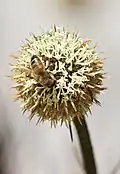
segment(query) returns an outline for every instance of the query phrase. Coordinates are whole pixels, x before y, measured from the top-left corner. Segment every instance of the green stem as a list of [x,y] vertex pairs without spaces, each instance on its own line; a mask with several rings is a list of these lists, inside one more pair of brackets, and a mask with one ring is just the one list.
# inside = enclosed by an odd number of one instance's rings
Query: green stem
[[97,174],[97,171],[95,161],[93,150],[92,144],[91,141],[89,132],[86,121],[85,120],[84,118],[82,121],[82,125],[77,118],[76,116],[73,121],[76,128],[79,140],[80,146],[81,144],[82,153],[84,161],[84,166],[87,174]]

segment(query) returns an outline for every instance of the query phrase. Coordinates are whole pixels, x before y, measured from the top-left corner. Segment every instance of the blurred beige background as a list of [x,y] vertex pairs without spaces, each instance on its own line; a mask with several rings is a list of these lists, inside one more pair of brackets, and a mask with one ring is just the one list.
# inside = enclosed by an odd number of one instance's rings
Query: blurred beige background
[[[82,36],[84,36],[94,40],[95,43],[98,43],[98,47],[99,51],[105,52],[106,61],[105,62],[105,69],[111,77],[104,82],[109,87],[105,94],[100,96],[100,99],[102,103],[102,107],[93,106],[93,115],[87,118],[88,123],[91,134],[98,167],[98,174],[111,174],[112,170],[120,158],[120,91],[119,93],[120,85],[120,39],[120,0],[0,0],[0,80],[0,136],[5,137],[5,143],[6,170],[11,174],[79,174],[83,174],[82,169],[82,160],[80,156],[76,156],[79,152],[76,137],[74,144],[71,144],[68,130],[64,127],[55,129],[51,129],[48,123],[38,126],[35,125],[35,120],[29,123],[27,119],[28,115],[22,116],[20,110],[19,103],[13,103],[11,96],[11,81],[4,76],[9,75],[9,67],[8,63],[13,60],[8,55],[13,54],[18,50],[20,44],[20,40],[23,40],[28,37],[30,31],[39,34],[41,31],[41,27],[44,29],[49,29],[54,24],[59,25],[65,25],[66,27],[80,31]],[[79,162],[75,159],[79,157]]]

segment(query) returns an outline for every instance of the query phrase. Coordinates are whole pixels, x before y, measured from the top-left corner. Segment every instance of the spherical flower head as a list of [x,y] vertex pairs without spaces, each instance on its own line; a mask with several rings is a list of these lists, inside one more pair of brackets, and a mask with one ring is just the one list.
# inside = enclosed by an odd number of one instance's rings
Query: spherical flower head
[[100,104],[97,99],[97,95],[106,88],[103,87],[103,80],[104,76],[103,67],[103,61],[104,59],[100,57],[100,53],[97,53],[96,46],[92,44],[91,40],[85,40],[78,35],[79,34],[69,32],[63,28],[60,28],[55,26],[50,30],[40,35],[41,36],[36,36],[33,34],[21,48],[17,56],[12,56],[16,59],[16,63],[12,67],[13,74],[12,77],[16,84],[14,87],[17,91],[16,95],[16,99],[22,101],[22,105],[21,105],[23,112],[30,111],[30,119],[37,115],[38,119],[38,123],[40,121],[50,120],[52,124],[56,125],[60,121],[62,125],[62,123],[69,123],[76,117],[81,121],[90,109],[91,105],[94,103]]

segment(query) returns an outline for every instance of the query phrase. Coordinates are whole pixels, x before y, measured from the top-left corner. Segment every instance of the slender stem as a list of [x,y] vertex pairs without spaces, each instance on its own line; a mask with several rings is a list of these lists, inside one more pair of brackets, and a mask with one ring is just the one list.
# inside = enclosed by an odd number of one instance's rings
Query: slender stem
[[80,146],[81,144],[82,153],[84,161],[84,166],[87,174],[97,174],[97,171],[95,161],[93,150],[93,149],[90,137],[89,132],[86,121],[85,120],[84,118],[82,121],[82,125],[77,118],[77,116],[73,121],[76,128],[79,140]]

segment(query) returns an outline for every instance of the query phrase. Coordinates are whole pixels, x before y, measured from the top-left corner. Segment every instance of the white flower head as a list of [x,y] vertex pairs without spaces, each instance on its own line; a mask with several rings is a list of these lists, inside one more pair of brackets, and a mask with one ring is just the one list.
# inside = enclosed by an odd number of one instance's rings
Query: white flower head
[[[85,40],[77,34],[68,32],[64,29],[55,26],[49,31],[44,33],[39,36],[34,35],[22,46],[18,55],[13,57],[17,58],[16,59],[16,64],[12,66],[13,73],[12,77],[16,83],[17,99],[21,99],[23,103],[22,108],[24,112],[28,110],[31,114],[30,118],[37,115],[40,121],[50,120],[55,126],[58,121],[64,122],[68,122],[72,121],[74,117],[78,117],[79,120],[84,117],[87,112],[90,111],[90,108],[93,103],[99,103],[97,99],[97,94],[104,90],[103,83],[104,74],[103,69],[103,58],[96,52],[96,48],[89,40]],[[31,56],[36,55],[43,64],[45,68],[45,73],[53,76],[56,81],[54,85],[49,87],[42,85],[42,80],[47,81],[47,77],[42,79],[42,75],[40,75],[41,81],[37,80],[34,78],[31,66]]]

